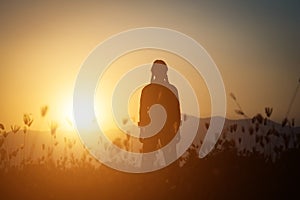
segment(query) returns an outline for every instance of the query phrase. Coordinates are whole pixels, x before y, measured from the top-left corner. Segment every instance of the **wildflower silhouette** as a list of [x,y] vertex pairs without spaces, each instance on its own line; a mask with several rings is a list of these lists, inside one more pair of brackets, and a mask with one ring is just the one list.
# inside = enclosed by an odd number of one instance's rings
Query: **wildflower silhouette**
[[40,110],[42,118],[43,117],[45,117],[48,111],[49,107],[46,105],[44,106],[42,106]]

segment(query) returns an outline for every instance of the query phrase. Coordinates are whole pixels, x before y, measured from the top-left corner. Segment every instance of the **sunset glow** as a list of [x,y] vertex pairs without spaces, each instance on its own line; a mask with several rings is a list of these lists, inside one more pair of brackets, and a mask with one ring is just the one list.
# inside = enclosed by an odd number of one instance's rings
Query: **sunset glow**
[[[81,65],[91,50],[109,36],[130,28],[141,26],[158,26],[172,28],[183,32],[195,38],[199,43],[203,45],[215,61],[221,72],[224,80],[227,93],[234,92],[238,97],[240,102],[250,116],[262,111],[266,105],[274,107],[274,120],[280,120],[286,111],[299,75],[299,59],[294,56],[298,45],[286,51],[287,46],[281,46],[277,38],[281,34],[287,34],[291,31],[299,31],[298,26],[289,26],[274,19],[269,25],[266,18],[260,24],[246,23],[250,20],[255,20],[255,16],[248,19],[243,18],[237,19],[233,15],[243,11],[231,12],[232,16],[228,14],[231,8],[224,7],[227,12],[220,12],[214,16],[208,11],[210,7],[209,3],[200,6],[191,6],[183,4],[176,5],[183,13],[189,10],[190,15],[178,15],[165,3],[158,9],[153,3],[146,8],[146,3],[137,3],[133,6],[121,5],[116,7],[109,3],[88,5],[75,3],[63,10],[62,7],[40,2],[33,6],[25,3],[6,3],[1,12],[1,19],[3,26],[1,33],[1,89],[7,98],[2,98],[0,119],[6,124],[21,123],[22,114],[28,112],[37,117],[39,116],[39,107],[45,104],[49,105],[51,117],[60,121],[71,117],[72,93],[77,74]],[[150,63],[158,57],[166,58],[169,65],[181,69],[185,72],[185,64],[162,55],[151,52],[145,52],[139,55],[133,60],[128,61],[130,57],[119,60],[114,81],[128,69],[144,62]],[[198,97],[202,103],[202,117],[209,116],[209,100],[203,84],[198,84]],[[234,112],[234,103],[228,98],[228,118],[234,118],[238,117]],[[295,118],[299,118],[299,112],[294,108],[290,115]],[[193,80],[196,76],[188,75],[189,71],[184,75]],[[296,41],[296,37],[289,37],[290,42]],[[233,27],[243,26],[238,32]],[[116,20],[118,16],[122,16],[122,21]],[[293,108],[299,107],[297,100]],[[143,15],[143,20],[135,16]],[[154,16],[152,9],[157,9]],[[273,49],[269,44],[276,45]],[[248,16],[247,11],[242,16]],[[222,19],[215,18],[222,15]],[[76,10],[81,10],[80,15]],[[176,20],[176,24],[170,22]],[[63,121],[64,126],[69,127]],[[114,12],[110,12],[113,7]]]
[[132,0],[128,1],[78,0],[43,1],[31,0],[0,0],[0,194],[0,199],[120,199],[124,200],[143,199],[252,199],[288,199],[299,196],[300,153],[300,1],[290,0],[253,0],[249,1],[225,0]]

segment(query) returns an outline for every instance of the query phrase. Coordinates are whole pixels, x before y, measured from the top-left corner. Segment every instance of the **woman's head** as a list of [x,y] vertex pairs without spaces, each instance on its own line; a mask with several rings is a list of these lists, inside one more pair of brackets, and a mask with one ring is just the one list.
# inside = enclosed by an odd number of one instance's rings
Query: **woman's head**
[[152,74],[151,82],[155,81],[156,82],[168,82],[167,72],[168,70],[167,64],[162,60],[155,60],[153,63],[151,70]]

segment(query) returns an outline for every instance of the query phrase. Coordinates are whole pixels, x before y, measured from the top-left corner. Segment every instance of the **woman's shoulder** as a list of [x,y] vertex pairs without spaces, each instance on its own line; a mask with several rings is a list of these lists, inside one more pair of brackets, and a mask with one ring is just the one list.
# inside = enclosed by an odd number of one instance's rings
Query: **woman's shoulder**
[[169,84],[167,84],[151,83],[145,86],[144,87],[142,90],[142,91],[151,90],[155,90],[159,88],[165,88],[171,91],[176,94],[178,93],[178,92],[177,88],[173,85],[168,83]]

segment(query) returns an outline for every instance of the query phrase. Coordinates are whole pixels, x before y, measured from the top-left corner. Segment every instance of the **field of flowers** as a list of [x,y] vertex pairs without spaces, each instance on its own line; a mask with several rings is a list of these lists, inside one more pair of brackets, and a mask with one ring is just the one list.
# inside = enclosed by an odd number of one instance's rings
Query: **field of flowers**
[[[193,199],[206,198],[210,199],[221,198],[257,199],[266,198],[287,198],[293,195],[297,195],[297,184],[300,179],[300,128],[294,126],[295,122],[286,118],[279,124],[270,119],[273,109],[267,107],[264,114],[258,114],[252,117],[247,116],[240,106],[235,112],[245,118],[238,120],[227,120],[222,133],[213,151],[203,159],[199,159],[198,153],[203,137],[199,136],[184,155],[170,166],[154,172],[142,174],[133,174],[121,172],[110,168],[96,160],[82,144],[76,135],[66,134],[59,130],[58,123],[51,121],[49,125],[49,131],[39,132],[30,129],[35,120],[30,114],[23,114],[23,125],[13,125],[8,128],[4,124],[0,124],[0,199],[158,199]],[[113,143],[127,150],[130,146],[130,138],[116,138]],[[199,135],[205,135],[205,131],[209,128],[209,119],[201,120],[199,127]],[[123,157],[118,151],[112,157],[112,162],[122,162]],[[41,110],[41,118],[45,118],[49,108],[45,105]],[[99,143],[105,151],[109,151],[110,145]],[[236,97],[232,95],[232,99],[236,101]]]

